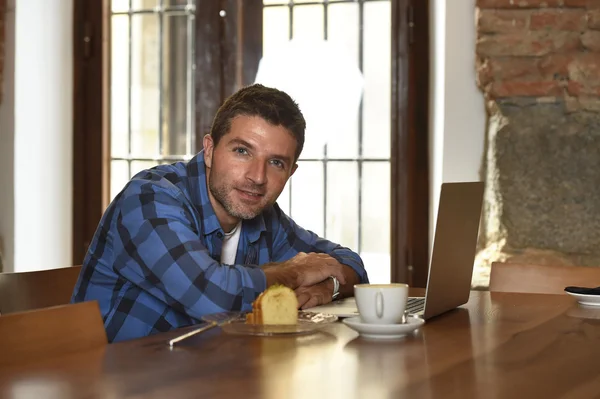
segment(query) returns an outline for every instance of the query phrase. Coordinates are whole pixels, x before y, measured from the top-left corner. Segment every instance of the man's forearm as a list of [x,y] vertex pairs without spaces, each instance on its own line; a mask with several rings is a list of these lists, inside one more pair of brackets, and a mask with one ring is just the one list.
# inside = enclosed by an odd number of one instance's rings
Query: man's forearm
[[[292,258],[278,264],[268,264],[263,267],[267,287],[276,284],[281,284],[294,289],[301,287],[306,287],[315,285],[327,280],[331,276],[337,277],[341,285],[348,284],[347,276],[350,272],[345,270],[345,266],[335,259],[328,255],[323,253],[303,253],[301,252]],[[356,280],[356,276],[351,275],[352,281]]]
[[[274,263],[265,264],[262,268],[265,274],[266,280],[266,287],[276,284],[281,284],[289,287],[293,289],[297,288],[297,274],[295,270],[281,270],[283,269],[278,267],[283,263],[273,262]],[[346,281],[345,285],[340,282],[340,296],[345,297],[354,296],[354,285],[359,284],[361,280],[358,274],[352,267],[342,264],[342,271]],[[331,286],[331,291],[333,295],[333,283],[330,278],[328,278],[322,282]]]
[[[299,306],[303,309],[309,308],[331,302],[334,291],[334,281],[330,278],[326,278],[326,279],[312,286],[301,288],[295,291],[298,297]],[[345,265],[341,265],[343,275],[346,279],[346,283],[340,285],[340,297],[353,296],[353,286],[352,282],[360,282],[358,275],[352,268]]]
[[[266,282],[268,287],[274,284],[281,284],[292,288],[296,288],[294,282],[297,277],[290,274],[293,271],[287,271],[279,270],[275,267],[270,267],[265,270]],[[354,296],[354,285],[360,283],[360,279],[357,273],[350,267],[346,265],[342,265],[342,269],[343,273],[346,278],[346,284],[340,284],[340,295],[344,297]],[[329,277],[320,284],[328,285],[333,295],[333,282]],[[276,266],[275,263],[269,266]]]

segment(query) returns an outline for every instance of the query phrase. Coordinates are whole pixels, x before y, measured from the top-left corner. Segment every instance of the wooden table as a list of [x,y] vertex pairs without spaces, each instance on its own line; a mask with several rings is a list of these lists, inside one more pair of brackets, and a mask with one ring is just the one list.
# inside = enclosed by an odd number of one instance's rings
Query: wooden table
[[600,392],[600,310],[580,308],[570,296],[473,292],[467,305],[430,321],[418,331],[402,340],[390,342],[365,340],[341,323],[334,323],[316,334],[298,337],[265,338],[228,335],[214,328],[170,350],[166,342],[183,331],[177,331],[108,346],[100,350],[59,358],[31,365],[0,369],[0,397],[19,398],[223,398],[376,398],[419,397],[554,398],[596,397]]

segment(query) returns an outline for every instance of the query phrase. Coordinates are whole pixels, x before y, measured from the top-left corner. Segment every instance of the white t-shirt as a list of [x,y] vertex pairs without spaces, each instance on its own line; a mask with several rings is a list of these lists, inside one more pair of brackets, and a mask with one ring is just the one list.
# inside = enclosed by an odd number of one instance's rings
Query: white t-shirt
[[233,230],[228,233],[225,233],[223,240],[221,256],[221,263],[231,265],[235,264],[235,262],[238,246],[239,241],[240,233],[242,229],[240,221],[234,228]]

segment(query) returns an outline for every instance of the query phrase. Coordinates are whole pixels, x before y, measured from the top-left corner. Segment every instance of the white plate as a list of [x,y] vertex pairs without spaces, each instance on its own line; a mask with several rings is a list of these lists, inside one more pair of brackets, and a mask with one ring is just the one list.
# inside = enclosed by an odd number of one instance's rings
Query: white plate
[[298,311],[298,324],[294,325],[264,325],[246,324],[246,312],[225,312],[207,315],[201,318],[205,322],[217,322],[221,327],[223,331],[230,334],[263,336],[282,335],[296,335],[309,334],[317,331],[323,327],[338,320],[337,316],[321,313]]
[[600,307],[600,295],[579,294],[566,291],[564,291],[568,294],[576,298],[580,305],[589,306]]
[[417,317],[407,317],[407,323],[401,324],[370,324],[362,322],[361,317],[353,317],[342,320],[344,324],[356,331],[363,337],[373,339],[396,339],[401,338],[422,326],[426,322],[422,319]]
[[330,314],[338,316],[339,318],[354,317],[359,315],[357,308],[356,302],[354,297],[348,297],[328,303],[328,304],[305,309],[305,311],[312,312],[316,312]]

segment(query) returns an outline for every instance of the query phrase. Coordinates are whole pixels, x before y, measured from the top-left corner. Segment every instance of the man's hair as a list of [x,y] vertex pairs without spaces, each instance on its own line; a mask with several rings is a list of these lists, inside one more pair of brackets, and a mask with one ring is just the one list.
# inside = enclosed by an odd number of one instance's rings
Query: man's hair
[[306,122],[296,102],[285,92],[258,84],[253,84],[239,90],[229,97],[218,110],[212,123],[211,134],[215,147],[219,143],[220,139],[230,131],[233,118],[240,115],[261,117],[273,126],[281,126],[285,128],[293,135],[297,142],[295,161],[299,158],[304,145]]

